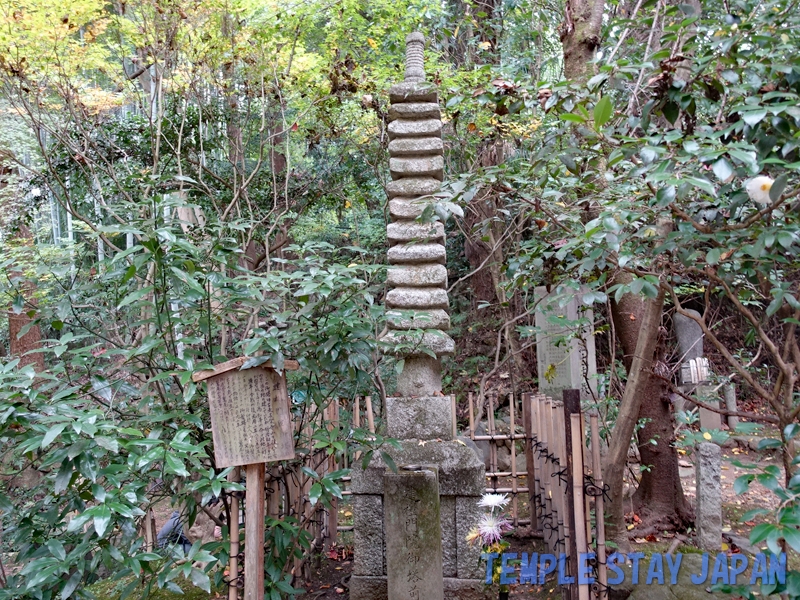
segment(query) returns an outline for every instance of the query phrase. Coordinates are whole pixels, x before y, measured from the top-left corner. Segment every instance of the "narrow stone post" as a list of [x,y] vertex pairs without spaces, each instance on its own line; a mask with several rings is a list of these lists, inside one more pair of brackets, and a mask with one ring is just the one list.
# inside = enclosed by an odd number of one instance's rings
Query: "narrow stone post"
[[384,477],[387,582],[388,600],[443,600],[442,554],[439,487],[436,467],[413,467],[400,467],[397,473],[387,470]]
[[711,551],[719,551],[721,547],[722,522],[721,481],[721,450],[718,445],[708,442],[698,444],[696,451],[696,503],[695,520],[697,527],[697,542],[699,547]]
[[[731,412],[737,412],[736,388],[734,383],[729,383],[723,387],[723,394],[727,410]],[[739,418],[735,416],[727,416],[727,422],[730,430],[735,430],[739,422]]]

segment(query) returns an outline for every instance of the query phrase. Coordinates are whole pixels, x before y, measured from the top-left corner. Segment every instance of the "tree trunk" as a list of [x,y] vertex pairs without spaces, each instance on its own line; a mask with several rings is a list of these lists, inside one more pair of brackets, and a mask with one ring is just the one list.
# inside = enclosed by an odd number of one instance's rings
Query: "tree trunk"
[[565,17],[561,27],[560,35],[563,51],[565,77],[570,80],[585,82],[594,74],[595,65],[593,62],[597,49],[600,45],[601,30],[604,5],[603,0],[567,0],[565,11]]
[[[628,329],[618,333],[629,340],[636,339],[635,349],[630,360],[631,364],[624,393],[612,432],[603,472],[604,482],[610,487],[610,501],[607,507],[608,526],[607,531],[607,539],[614,541],[622,551],[627,551],[629,547],[624,517],[623,481],[630,442],[633,436],[643,398],[648,388],[662,315],[664,296],[664,291],[660,289],[656,299],[645,301],[643,313],[639,321],[639,331],[635,334]],[[627,307],[636,297],[628,296],[619,304]],[[628,312],[628,321],[632,313]]]

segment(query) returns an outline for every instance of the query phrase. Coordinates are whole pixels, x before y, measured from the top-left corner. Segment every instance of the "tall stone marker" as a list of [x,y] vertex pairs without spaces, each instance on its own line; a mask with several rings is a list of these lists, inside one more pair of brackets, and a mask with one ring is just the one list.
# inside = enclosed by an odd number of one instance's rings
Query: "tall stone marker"
[[[592,323],[594,313],[590,310],[579,311],[582,293],[565,302],[557,294],[549,294],[546,287],[535,287],[536,298],[542,298],[535,316],[535,324],[539,330],[536,337],[537,359],[537,368],[539,383],[539,392],[560,399],[565,389],[581,389],[581,402],[591,401],[596,395],[596,359],[595,342],[592,329],[587,327],[579,336],[573,336],[578,327],[574,324],[580,317],[586,317]],[[571,339],[563,340],[564,336],[571,336]]]
[[[214,369],[196,372],[191,376],[194,382],[207,381],[215,459],[217,467],[246,466],[245,548],[244,567],[245,573],[244,600],[264,600],[265,473],[267,462],[294,458],[293,428],[291,422],[285,375],[274,370],[269,362],[249,369],[240,370],[249,358],[241,357],[218,365]],[[234,554],[231,558],[231,578],[236,579],[238,575],[237,561]],[[238,545],[238,510],[231,541]],[[283,368],[293,370],[298,368],[296,361],[287,361]]]
[[722,523],[721,461],[721,449],[718,445],[708,442],[704,442],[699,444],[696,450],[696,512],[695,521],[697,525],[697,541],[700,548],[711,551],[719,551],[721,547]]
[[[390,87],[389,168],[392,180],[387,187],[391,222],[387,228],[389,269],[386,301],[389,350],[404,362],[395,394],[386,399],[386,435],[399,439],[402,449],[389,451],[399,469],[397,475],[386,473],[387,465],[380,456],[374,456],[367,468],[354,465],[351,488],[354,506],[354,567],[350,585],[350,600],[425,600],[447,598],[478,599],[485,594],[479,547],[469,545],[464,538],[482,516],[478,502],[485,489],[484,464],[471,449],[453,439],[450,397],[442,395],[441,357],[453,354],[456,346],[447,332],[449,325],[445,239],[443,222],[424,222],[419,218],[436,198],[443,176],[442,126],[436,89],[426,82],[423,63],[424,37],[417,32],[407,36],[405,81]],[[425,469],[415,473],[410,467],[422,465]],[[419,539],[415,541],[412,531],[417,531]]]
[[[704,335],[702,329],[694,318],[676,313],[673,318],[674,328],[680,354],[681,366],[681,384],[685,392],[693,392],[704,401],[710,404],[719,403],[719,397],[714,395],[714,386],[708,384],[710,370],[708,360],[703,357],[703,343]],[[721,425],[721,418],[719,414],[700,406],[699,410],[700,426],[706,429],[719,429]],[[688,312],[700,319],[700,313],[690,309]],[[682,400],[675,405],[678,410],[683,410],[683,404]]]
[[384,477],[387,583],[389,600],[443,600],[442,556],[439,487],[436,467],[405,467],[395,473],[388,469]]

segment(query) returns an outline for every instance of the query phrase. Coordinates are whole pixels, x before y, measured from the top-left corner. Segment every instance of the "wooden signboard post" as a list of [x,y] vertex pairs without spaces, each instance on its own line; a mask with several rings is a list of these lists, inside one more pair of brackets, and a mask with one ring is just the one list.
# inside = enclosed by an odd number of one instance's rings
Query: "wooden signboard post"
[[[213,370],[200,371],[192,375],[193,382],[207,381],[216,466],[220,468],[246,466],[245,547],[245,572],[244,600],[264,600],[265,473],[267,462],[292,459],[295,455],[288,395],[285,376],[273,369],[269,362],[254,368],[239,370],[249,358],[241,357],[216,366]],[[235,581],[238,573],[237,561],[239,538],[239,508],[237,499],[233,499],[231,505],[232,522],[230,523],[231,549],[230,578]],[[286,360],[283,369],[294,370],[298,368],[298,362]],[[236,588],[232,587],[229,596],[230,600],[235,600]]]

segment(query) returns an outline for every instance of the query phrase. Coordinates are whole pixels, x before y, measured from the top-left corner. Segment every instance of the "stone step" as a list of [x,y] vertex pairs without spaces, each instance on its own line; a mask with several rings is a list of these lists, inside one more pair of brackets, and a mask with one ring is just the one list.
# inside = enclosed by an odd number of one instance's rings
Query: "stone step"
[[408,102],[406,103],[398,103],[390,105],[389,114],[390,118],[395,119],[401,118],[406,119],[426,119],[430,118],[435,119],[440,119],[440,108],[437,102]]
[[443,152],[443,140],[439,137],[422,137],[420,138],[398,138],[390,141],[388,148],[390,157],[419,156],[419,155],[440,154]]
[[447,290],[439,288],[424,288],[400,287],[391,290],[387,293],[385,303],[388,308],[407,309],[445,309],[449,306]]
[[387,186],[387,193],[390,199],[402,196],[410,197],[431,195],[439,191],[441,187],[440,181],[432,177],[409,177],[390,182]]
[[424,102],[436,103],[438,98],[436,87],[429,83],[425,82],[401,82],[390,87],[389,92],[390,101],[392,104],[397,103],[413,103]]
[[394,330],[385,334],[381,341],[393,345],[403,345],[394,352],[399,356],[423,356],[427,354],[422,348],[430,350],[438,357],[453,354],[455,349],[455,344],[453,339],[444,332],[432,333],[427,332],[421,335],[417,332],[409,332]]
[[413,220],[419,217],[423,212],[426,206],[430,203],[430,199],[425,199],[421,200],[401,197],[393,199],[389,201],[389,212],[392,219],[403,221]]
[[443,169],[444,165],[442,156],[430,156],[426,157],[390,158],[390,172],[393,179],[398,179],[411,176],[431,176],[441,181],[443,178]]
[[392,140],[399,137],[407,137],[411,138],[418,137],[441,137],[442,124],[439,119],[410,120],[404,119],[398,119],[391,122],[388,127],[389,139]]
[[431,223],[412,223],[404,222],[392,223],[387,226],[387,237],[390,244],[405,243],[416,241],[423,242],[434,242],[443,243],[445,234],[444,229],[444,225],[439,221]]
[[427,265],[396,267],[388,268],[387,278],[387,282],[390,287],[402,287],[406,286],[415,287],[447,287],[447,270],[444,265],[436,264],[429,264]]
[[445,245],[432,243],[430,244],[401,244],[390,247],[387,253],[389,263],[393,265],[404,264],[417,264],[432,263],[445,264],[446,256]]
[[434,309],[430,310],[419,311],[411,310],[389,310],[386,314],[388,329],[395,330],[428,329],[435,329],[446,330],[450,328],[450,319],[448,313],[442,309]]

